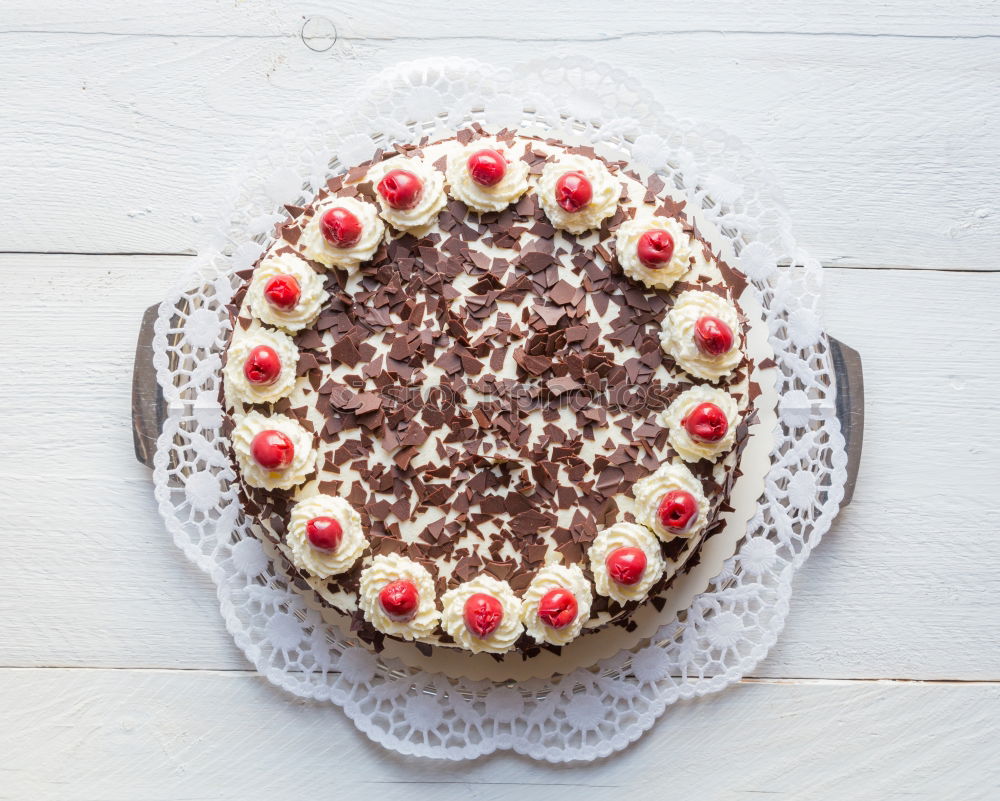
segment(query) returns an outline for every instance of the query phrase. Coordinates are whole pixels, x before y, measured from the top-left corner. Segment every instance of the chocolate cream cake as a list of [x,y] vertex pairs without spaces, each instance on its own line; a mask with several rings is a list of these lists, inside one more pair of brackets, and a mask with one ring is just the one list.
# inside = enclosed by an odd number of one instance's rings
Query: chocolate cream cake
[[386,637],[497,654],[555,649],[610,622],[624,625],[640,603],[660,606],[675,576],[698,558],[699,545],[720,528],[760,387],[750,380],[753,366],[745,353],[748,321],[737,302],[746,280],[716,254],[659,177],[601,157],[592,148],[506,131],[490,135],[478,127],[438,141],[398,147],[335,177],[306,207],[294,207],[232,301],[233,332],[224,361],[225,428],[245,510],[258,534],[276,545],[323,604],[348,616],[361,639],[379,649]]

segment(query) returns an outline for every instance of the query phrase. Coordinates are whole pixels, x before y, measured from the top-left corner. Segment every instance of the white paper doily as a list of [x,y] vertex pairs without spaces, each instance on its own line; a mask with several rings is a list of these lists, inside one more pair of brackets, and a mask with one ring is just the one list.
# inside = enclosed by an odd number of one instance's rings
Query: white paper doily
[[[296,695],[336,703],[373,740],[402,753],[459,760],[506,748],[549,762],[593,759],[619,750],[640,736],[674,702],[720,690],[752,670],[776,640],[787,614],[793,574],[829,527],[843,497],[847,457],[835,412],[833,367],[818,311],[821,281],[820,265],[798,247],[771,177],[739,142],[716,129],[673,119],[630,76],[609,67],[574,59],[572,64],[555,60],[504,68],[461,59],[407,63],[374,79],[359,97],[338,103],[332,117],[285,133],[236,182],[233,204],[212,241],[201,248],[194,269],[162,305],[155,327],[154,364],[170,411],[155,454],[154,485],[160,511],[179,548],[214,580],[227,629],[255,667],[273,683]],[[449,678],[408,667],[360,648],[322,620],[292,585],[287,565],[256,539],[241,511],[232,470],[221,446],[220,356],[229,332],[225,308],[239,282],[232,273],[249,268],[263,251],[275,223],[286,216],[281,205],[309,199],[331,174],[369,158],[377,148],[463,127],[475,120],[489,128],[540,125],[629,150],[633,161],[662,173],[730,239],[764,309],[779,370],[780,422],[764,497],[735,556],[679,619],[661,628],[651,644],[552,679],[526,681],[515,686]]]

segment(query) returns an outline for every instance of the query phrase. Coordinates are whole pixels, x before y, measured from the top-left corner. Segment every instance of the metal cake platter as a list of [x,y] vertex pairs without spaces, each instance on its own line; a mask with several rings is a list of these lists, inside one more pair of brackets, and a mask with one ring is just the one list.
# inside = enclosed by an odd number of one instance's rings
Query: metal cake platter
[[841,507],[848,505],[852,500],[858,476],[862,451],[864,428],[864,383],[861,359],[858,352],[834,337],[828,337],[834,369],[836,414],[839,420],[847,454],[847,475]]
[[[138,339],[134,364],[132,388],[132,413],[134,450],[139,462],[152,469],[157,441],[168,414],[168,409],[162,390],[157,381],[153,358],[154,325],[160,310],[160,303],[147,308],[143,316]],[[836,412],[845,442],[847,457],[847,474],[841,508],[851,503],[857,480],[862,450],[864,426],[864,385],[861,358],[857,351],[837,339],[828,336],[834,371]]]

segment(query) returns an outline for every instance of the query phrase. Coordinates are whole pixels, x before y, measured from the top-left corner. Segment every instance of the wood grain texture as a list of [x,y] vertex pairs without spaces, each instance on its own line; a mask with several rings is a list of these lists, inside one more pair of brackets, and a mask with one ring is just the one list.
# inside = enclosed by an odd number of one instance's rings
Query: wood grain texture
[[[993,484],[1000,436],[995,426],[958,448],[953,427],[971,407],[988,419],[997,418],[997,374],[983,369],[993,359],[1000,328],[993,310],[1000,287],[1000,274],[831,269],[826,271],[828,316],[832,333],[862,349],[868,386],[866,446],[856,498],[797,578],[788,628],[756,675],[770,677],[1000,679],[995,645],[1000,639],[999,500]],[[0,341],[17,341],[17,349],[0,350],[0,370],[11,377],[0,393],[6,419],[0,431],[0,495],[16,527],[6,537],[7,578],[0,585],[0,608],[24,608],[25,615],[0,615],[0,664],[18,666],[78,666],[242,669],[248,665],[223,628],[211,585],[173,546],[155,509],[148,472],[132,458],[129,422],[129,385],[134,338],[143,309],[162,295],[190,260],[182,257],[8,256],[0,256],[0,274],[18,274],[26,291],[46,303],[9,309],[0,320]],[[38,426],[38,408],[58,411],[52,423]],[[66,329],[75,331],[73,350],[60,346]]]
[[743,683],[720,695],[672,706],[654,729],[628,750],[607,760],[581,765],[550,766],[508,754],[459,764],[406,758],[383,750],[341,720],[339,709],[318,703],[292,702],[258,676],[238,674],[81,670],[0,670],[0,700],[7,724],[0,729],[1,801],[111,801],[228,800],[330,797],[353,799],[495,799],[524,798],[563,801],[585,797],[751,800],[766,797],[781,801],[837,801],[913,799],[987,801],[1000,792],[1000,765],[996,761],[995,722],[1000,713],[1000,688],[988,684],[926,685],[915,683]]
[[6,0],[0,31],[115,33],[128,35],[241,36],[265,37],[296,36],[304,18],[319,14],[337,23],[341,37],[379,39],[424,38],[483,38],[522,41],[580,40],[589,41],[695,31],[782,33],[790,35],[834,34],[880,36],[981,37],[1000,34],[1000,10],[989,0],[923,0],[917,9],[905,2],[804,3],[793,0],[725,0],[708,5],[697,0],[673,0],[666,6],[639,0],[621,0],[610,14],[606,4],[557,1],[512,0],[491,9],[488,28],[474,5],[465,8],[437,0],[421,3],[418,14],[409,0],[383,0],[361,6],[351,0],[300,0],[282,5],[264,0],[204,0],[199,3],[140,6],[128,0],[102,0],[84,5],[70,0],[51,0],[43,5],[31,0]]
[[1000,592],[1000,496],[994,488],[1000,445],[1000,428],[981,422],[1000,418],[1000,362],[994,350],[1000,331],[995,309],[1000,292],[1000,274],[826,269],[825,318],[829,332],[860,351],[864,365],[866,402],[865,441],[856,495],[797,577],[789,619],[778,645],[756,672],[769,676],[963,678],[1000,679],[1000,603],[993,602]]
[[[0,128],[0,152],[5,153],[0,251],[25,251],[190,253],[206,237],[225,198],[231,173],[287,122],[315,117],[321,106],[351,93],[374,71],[407,59],[449,54],[504,63],[547,55],[582,55],[616,64],[640,78],[673,113],[716,122],[757,149],[783,187],[801,245],[828,264],[993,269],[1000,244],[1000,213],[993,176],[1000,167],[996,130],[1000,129],[1000,46],[992,35],[976,38],[760,33],[734,34],[714,27],[683,34],[653,31],[623,39],[544,42],[434,37],[471,29],[472,12],[455,12],[453,25],[425,23],[454,9],[437,1],[428,17],[400,11],[402,4],[384,6],[357,19],[362,32],[324,53],[313,52],[286,29],[291,21],[280,15],[278,36],[181,36],[187,14],[155,16],[168,31],[157,35],[10,32],[0,35],[5,121]],[[115,4],[92,16],[94,27],[114,18]],[[241,4],[226,12],[217,5],[219,25],[238,15]],[[597,25],[581,23],[566,30],[592,36]],[[841,8],[857,10],[859,19],[876,19],[858,2]],[[363,26],[377,23],[381,39],[370,38]],[[669,81],[663,78],[664,53],[670,53]],[[44,218],[61,220],[43,232],[38,227]]]

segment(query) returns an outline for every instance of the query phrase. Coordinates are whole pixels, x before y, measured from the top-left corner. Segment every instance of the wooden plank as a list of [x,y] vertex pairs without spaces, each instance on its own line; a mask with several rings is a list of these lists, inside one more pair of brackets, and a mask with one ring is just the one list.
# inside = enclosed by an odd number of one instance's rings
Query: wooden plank
[[[798,576],[787,630],[757,675],[776,676],[1000,679],[994,644],[1000,640],[1000,576],[995,569],[1000,502],[994,486],[998,433],[994,426],[958,447],[954,422],[970,408],[984,419],[995,417],[999,389],[993,345],[1000,337],[994,303],[1000,288],[1000,274],[836,269],[826,271],[829,329],[863,352],[868,390],[866,448],[856,499]],[[134,340],[143,309],[163,294],[190,261],[184,257],[8,256],[0,256],[0,274],[17,276],[22,292],[40,302],[10,305],[0,317],[0,341],[17,345],[0,349],[0,404],[6,419],[0,429],[0,497],[11,531],[5,542],[5,579],[0,584],[0,608],[24,611],[0,616],[0,666],[72,665],[242,669],[248,665],[225,632],[211,585],[171,543],[156,512],[147,471],[133,460],[129,420],[129,379]]]
[[[10,639],[0,633],[0,659],[4,664],[213,665],[244,667],[248,664],[224,631],[212,582],[187,562],[166,533],[151,492],[151,473],[132,456],[130,409],[131,370],[139,321],[145,308],[162,298],[191,260],[177,257],[32,257],[0,256],[0,274],[17,277],[34,302],[0,319],[0,371],[8,377],[0,394],[5,423],[0,428],[0,449],[15,456],[0,468],[0,499],[8,510],[5,543],[18,553],[7,565],[18,577],[0,588],[3,608],[24,610],[10,628]],[[176,657],[191,645],[194,659]],[[188,640],[182,620],[195,625]],[[19,588],[32,588],[18,600]],[[173,579],[160,581],[165,570]]]
[[590,2],[540,4],[531,0],[513,0],[491,10],[488,25],[474,7],[464,10],[442,0],[426,0],[415,13],[413,5],[405,0],[388,0],[363,6],[342,0],[299,0],[282,8],[262,0],[220,0],[163,7],[139,7],[124,0],[101,0],[83,5],[66,0],[51,0],[43,5],[25,0],[6,0],[2,31],[27,31],[210,36],[296,36],[304,18],[319,14],[335,22],[343,36],[357,38],[449,38],[595,41],[654,33],[691,31],[817,33],[925,36],[982,36],[1000,33],[1000,13],[990,0],[964,0],[948,3],[938,0],[923,0],[918,3],[871,3],[860,1],[802,4],[790,0],[702,3],[692,0],[675,0],[667,9],[639,0],[623,0],[609,14],[607,4]]
[[[418,14],[395,15],[384,5],[384,41],[360,37],[319,55],[291,35],[269,38],[7,33],[0,49],[0,72],[5,75],[5,126],[0,132],[5,192],[0,202],[0,251],[189,253],[209,235],[227,196],[230,178],[279,127],[317,115],[321,107],[349,94],[378,69],[435,52],[505,63],[538,57],[538,42],[457,39],[436,45],[426,39],[399,38]],[[545,53],[604,59],[637,76],[677,115],[714,121],[752,145],[771,166],[784,191],[800,243],[826,264],[993,269],[1000,244],[1000,213],[989,177],[1000,168],[995,132],[1000,126],[999,62],[995,40],[866,36],[695,33],[673,36],[656,32],[621,40],[553,43]],[[664,53],[669,53],[669,81],[663,78]]]
[[995,302],[1000,295],[1000,276],[909,271],[825,270],[825,313],[829,332],[858,349],[863,358],[866,396],[865,444],[855,498],[797,577],[788,623],[779,643],[756,673],[769,676],[895,676],[1000,679],[995,643],[1000,642],[1000,579],[996,569],[1000,555],[1000,496],[994,486],[1000,446],[1000,428],[976,421],[997,420],[1000,382],[993,346],[1000,338]]
[[848,682],[796,684],[752,683],[670,708],[650,732],[622,754],[589,764],[547,765],[505,753],[461,764],[402,757],[371,743],[332,705],[294,701],[258,677],[236,673],[80,670],[0,670],[0,699],[6,725],[0,729],[0,750],[4,754],[0,799],[41,801],[224,800],[313,797],[318,793],[344,798],[508,799],[514,796],[559,801],[612,792],[631,798],[659,798],[668,784],[670,798],[706,798],[745,801],[762,797],[794,801],[927,798],[985,801],[1000,791],[1000,763],[996,761],[995,722],[1000,714],[1000,688],[994,685]]

